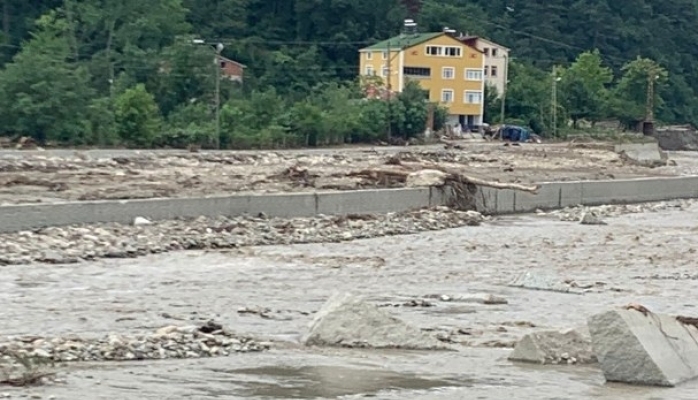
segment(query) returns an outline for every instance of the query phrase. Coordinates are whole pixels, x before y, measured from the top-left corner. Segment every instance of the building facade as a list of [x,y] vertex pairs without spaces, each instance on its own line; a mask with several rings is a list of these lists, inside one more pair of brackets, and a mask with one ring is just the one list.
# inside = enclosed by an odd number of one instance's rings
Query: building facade
[[460,35],[458,40],[483,52],[485,59],[484,74],[486,83],[496,88],[499,96],[503,94],[506,89],[508,78],[508,73],[509,55],[510,49],[484,38],[475,36],[467,36]]
[[359,50],[360,62],[360,74],[364,76],[379,76],[389,92],[401,92],[408,81],[415,81],[428,92],[430,101],[441,103],[449,109],[449,124],[459,123],[464,127],[476,127],[481,125],[484,108],[484,75],[485,57],[482,51],[460,41],[455,37],[445,32],[428,33],[407,32]]
[[243,82],[245,65],[230,59],[218,55],[218,62],[221,69],[221,76],[230,80],[242,83]]

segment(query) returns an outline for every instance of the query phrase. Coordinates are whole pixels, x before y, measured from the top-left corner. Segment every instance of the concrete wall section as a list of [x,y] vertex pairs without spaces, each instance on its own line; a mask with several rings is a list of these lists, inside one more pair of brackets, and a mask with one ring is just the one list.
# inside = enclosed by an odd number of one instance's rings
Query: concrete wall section
[[587,205],[618,204],[669,200],[683,198],[693,198],[698,197],[698,177],[670,177],[668,178],[646,178],[630,180],[618,180],[582,182],[582,204]]
[[[450,189],[428,188],[408,188],[402,189],[367,190],[358,191],[279,194],[198,198],[131,200],[127,201],[101,201],[35,205],[0,206],[0,232],[11,232],[51,226],[112,222],[131,223],[135,217],[140,216],[153,220],[159,220],[203,216],[214,217],[264,213],[271,217],[307,217],[319,214],[335,215],[398,212],[431,206],[448,205],[452,195]],[[474,204],[479,211],[490,214],[532,212],[538,209],[552,209],[570,206],[632,203],[669,200],[683,198],[698,198],[698,176],[685,177],[655,178],[604,181],[543,183],[537,194],[487,188],[479,188],[474,195]]]
[[591,206],[607,204],[617,204],[661,201],[685,198],[698,198],[698,176],[685,177],[647,178],[627,180],[558,182],[542,183],[538,192],[534,194],[525,192],[487,188],[481,188],[476,198],[477,211],[490,214],[500,214],[533,212],[539,209],[548,210],[580,205]]
[[114,222],[128,224],[139,216],[154,220],[164,220],[180,218],[230,216],[266,214],[271,217],[308,217],[320,214],[383,213],[406,211],[430,206],[432,201],[437,205],[444,204],[444,195],[432,200],[430,188],[415,188],[413,189],[367,190],[347,192],[333,192],[278,194],[197,198],[152,199],[139,200],[75,202],[59,204],[31,205],[14,205],[0,207],[0,232],[11,232],[53,226]]
[[373,190],[348,191],[344,192],[326,192],[317,194],[317,214],[335,215],[348,214],[386,213],[403,211],[427,207],[430,205],[430,188],[399,189]]

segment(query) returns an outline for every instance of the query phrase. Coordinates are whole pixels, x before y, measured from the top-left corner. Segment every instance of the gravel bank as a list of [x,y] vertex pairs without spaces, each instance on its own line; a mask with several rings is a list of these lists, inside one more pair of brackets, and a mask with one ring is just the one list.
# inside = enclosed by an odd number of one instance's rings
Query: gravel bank
[[[295,218],[291,219],[258,217],[218,218],[214,219],[201,217],[196,219],[165,221],[142,225],[105,224],[86,226],[56,227],[0,235],[0,265],[29,264],[35,262],[60,264],[107,258],[129,258],[180,250],[198,250],[227,249],[246,246],[313,243],[332,243],[385,236],[400,235],[478,225],[489,219],[476,212],[455,211],[445,207],[439,207],[410,212],[375,215],[323,216],[312,218]],[[538,214],[557,218],[562,221],[578,222],[584,214],[591,213],[600,218],[639,213],[686,209],[695,202],[691,200],[676,201],[630,205],[613,205],[594,207],[576,207]]]
[[484,219],[483,215],[473,211],[462,212],[443,207],[412,212],[377,215],[326,216],[312,218],[298,218],[290,219],[255,217],[222,218],[212,219],[202,217],[194,220],[177,220],[131,226],[112,224],[89,226],[57,227],[0,235],[0,265],[28,264],[34,262],[59,263],[73,263],[101,258],[128,258],[179,250],[224,249],[244,246],[305,243],[336,242],[446,229],[469,225],[479,225]]

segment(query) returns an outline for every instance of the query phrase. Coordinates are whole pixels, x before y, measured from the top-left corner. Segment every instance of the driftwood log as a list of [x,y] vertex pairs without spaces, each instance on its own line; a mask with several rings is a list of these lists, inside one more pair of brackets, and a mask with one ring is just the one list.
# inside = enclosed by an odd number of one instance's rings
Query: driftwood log
[[465,184],[469,183],[478,186],[489,187],[497,189],[507,189],[532,193],[537,193],[540,185],[527,185],[515,183],[506,183],[494,181],[490,181],[467,175],[459,171],[441,166],[435,163],[427,162],[405,162],[394,156],[386,161],[387,166],[374,167],[355,172],[350,173],[349,176],[363,176],[372,178],[377,177],[392,177],[406,180],[409,175],[414,172],[428,169],[441,171],[445,173],[445,183],[456,182]]

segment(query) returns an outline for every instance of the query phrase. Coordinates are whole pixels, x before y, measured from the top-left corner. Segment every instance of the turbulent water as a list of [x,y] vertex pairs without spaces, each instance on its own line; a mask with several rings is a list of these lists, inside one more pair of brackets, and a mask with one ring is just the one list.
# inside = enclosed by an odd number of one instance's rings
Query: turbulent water
[[[591,314],[631,302],[641,303],[653,311],[697,316],[694,294],[698,288],[695,254],[698,249],[698,206],[685,211],[665,211],[608,218],[606,226],[588,226],[541,216],[510,217],[480,226],[344,243],[249,248],[221,253],[183,252],[130,260],[106,260],[67,266],[6,266],[0,279],[0,335],[92,335],[149,332],[165,325],[179,325],[214,318],[238,332],[283,341],[271,352],[238,355],[225,358],[133,363],[73,364],[62,375],[66,383],[41,387],[3,390],[12,396],[31,395],[61,399],[309,399],[313,398],[450,399],[695,399],[698,382],[671,389],[642,388],[604,384],[601,372],[594,366],[542,367],[514,364],[506,360],[511,343],[534,329],[562,329],[582,325]],[[350,290],[366,295],[414,325],[447,334],[462,345],[460,352],[417,352],[304,349],[295,343],[321,304],[336,290]],[[505,284],[524,271],[564,279],[585,292],[581,294],[534,291],[509,287]],[[439,301],[438,296],[485,292],[506,298],[509,304],[487,305]],[[407,306],[412,299],[427,299],[434,307]]]

